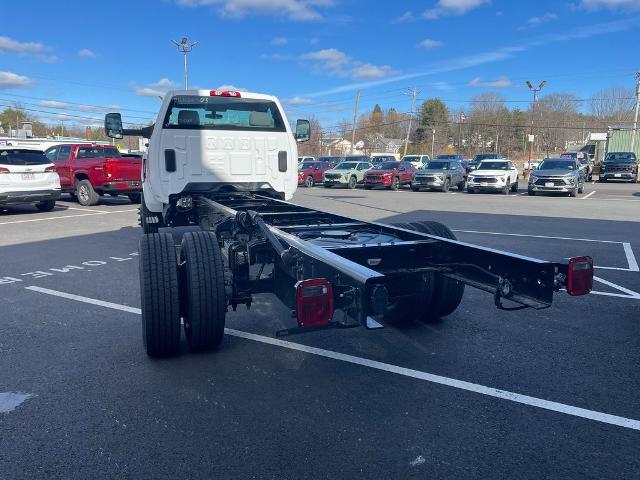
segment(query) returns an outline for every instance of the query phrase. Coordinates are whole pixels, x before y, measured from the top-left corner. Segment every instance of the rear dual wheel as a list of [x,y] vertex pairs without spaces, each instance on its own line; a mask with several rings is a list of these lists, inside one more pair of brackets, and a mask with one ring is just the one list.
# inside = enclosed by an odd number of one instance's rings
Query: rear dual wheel
[[40,202],[36,204],[35,203],[36,208],[40,211],[45,212],[49,212],[53,210],[55,208],[56,200],[49,200],[47,201]]
[[[455,312],[461,302],[464,292],[464,284],[445,276],[438,272],[425,272],[417,281],[421,283],[414,290],[418,292],[414,295],[397,301],[385,315],[385,321],[394,324],[404,324],[420,320],[426,322],[431,322]],[[451,230],[443,224],[436,222],[423,221],[394,225],[398,227],[427,234],[455,240],[455,236]]]
[[143,341],[148,355],[152,357],[166,357],[178,354],[180,339],[180,322],[182,318],[189,347],[192,351],[210,351],[217,347],[223,339],[226,310],[222,255],[214,233],[199,231],[186,233],[183,238],[180,259],[181,266],[179,270],[174,240],[170,233],[156,233],[143,236],[140,241],[140,286],[142,302],[142,321]]

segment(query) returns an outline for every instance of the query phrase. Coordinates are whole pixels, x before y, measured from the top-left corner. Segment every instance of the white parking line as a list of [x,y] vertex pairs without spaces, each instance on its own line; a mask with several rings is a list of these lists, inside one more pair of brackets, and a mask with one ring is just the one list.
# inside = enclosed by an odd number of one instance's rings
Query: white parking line
[[71,215],[55,217],[40,218],[24,220],[13,221],[5,222],[0,222],[0,225],[18,224],[36,222],[58,220],[62,220],[70,218],[74,218],[90,216],[98,215],[113,214],[133,212],[138,212],[137,208],[132,210],[126,210],[103,212],[95,212],[75,215]]
[[596,191],[593,191],[591,192],[585,196],[581,197],[582,199],[586,199],[590,197],[596,193]]
[[628,268],[601,266],[595,266],[594,268],[606,270],[626,271],[635,272],[640,271],[639,267],[630,243],[626,242],[605,240],[552,236],[524,234],[480,231],[470,230],[451,230],[454,232],[489,235],[522,237],[561,240],[591,242],[596,243],[617,244],[622,245],[628,264]]
[[109,211],[105,211],[92,209],[86,208],[66,207],[67,208],[63,210],[71,210],[88,212],[105,213],[110,213]]
[[626,295],[605,292],[591,291],[592,294],[608,296],[613,296],[623,298],[629,298],[633,299],[640,300],[640,293],[631,290],[619,285],[596,276],[594,276],[594,281],[596,281],[625,293]]
[[[290,342],[278,339],[232,329],[225,328],[225,334],[261,343],[306,353],[382,371],[488,396],[590,420],[640,431],[640,420],[627,418],[525,395],[416,370],[338,352]],[[37,287],[26,287],[27,289],[68,299],[131,313],[142,314],[140,309],[66,293]]]

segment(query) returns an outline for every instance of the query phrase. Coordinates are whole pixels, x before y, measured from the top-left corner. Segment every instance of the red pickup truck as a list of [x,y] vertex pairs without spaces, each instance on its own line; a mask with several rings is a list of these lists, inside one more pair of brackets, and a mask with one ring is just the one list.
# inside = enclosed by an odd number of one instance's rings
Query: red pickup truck
[[125,195],[134,203],[140,203],[142,188],[141,176],[142,158],[138,157],[123,157],[115,146],[87,144],[62,144],[51,147],[45,151],[45,155],[53,162],[60,178],[62,192],[70,193],[82,206],[92,206],[98,203],[100,196],[108,194],[112,196]]

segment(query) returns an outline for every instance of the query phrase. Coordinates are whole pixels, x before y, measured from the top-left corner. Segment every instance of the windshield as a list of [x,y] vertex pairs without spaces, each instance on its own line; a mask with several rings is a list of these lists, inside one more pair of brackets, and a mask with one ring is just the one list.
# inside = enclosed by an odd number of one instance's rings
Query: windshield
[[456,159],[457,156],[455,155],[446,155],[442,154],[444,155],[439,155],[435,158],[437,159],[442,160],[452,160]]
[[42,165],[51,163],[49,159],[44,155],[43,151],[18,149],[13,149],[9,150],[0,150],[0,165],[12,165],[16,166],[21,165]]
[[315,165],[315,163],[311,162],[304,162],[300,164],[299,165],[299,170],[313,169]]
[[483,160],[490,159],[497,159],[499,155],[495,154],[479,154],[474,157],[473,162],[479,162]]
[[343,162],[338,165],[333,169],[336,170],[348,170],[355,169],[357,165],[357,163],[353,162]]
[[344,159],[347,161],[353,161],[357,162],[362,161],[369,161],[369,158],[365,156],[348,156]]
[[421,160],[420,156],[406,156],[402,158],[402,161],[414,162],[418,162]]
[[482,162],[481,162],[477,169],[480,170],[507,170],[509,169],[508,164],[507,162],[501,162],[484,161]]
[[372,170],[392,170],[398,168],[398,163],[396,162],[386,162],[375,165]]
[[575,170],[576,166],[575,161],[571,160],[553,159],[546,159],[538,166],[538,170]]
[[420,169],[427,170],[449,170],[450,168],[450,162],[432,161],[427,163]]
[[176,95],[172,99],[163,123],[164,129],[223,130],[286,132],[285,125],[276,103],[270,101],[228,97]]
[[332,156],[326,156],[324,157],[319,157],[318,160],[321,161],[331,163],[338,163],[342,161],[346,158],[342,157]]
[[614,152],[612,153],[608,153],[605,158],[603,162],[609,162],[630,163],[635,163],[636,157],[633,152]]

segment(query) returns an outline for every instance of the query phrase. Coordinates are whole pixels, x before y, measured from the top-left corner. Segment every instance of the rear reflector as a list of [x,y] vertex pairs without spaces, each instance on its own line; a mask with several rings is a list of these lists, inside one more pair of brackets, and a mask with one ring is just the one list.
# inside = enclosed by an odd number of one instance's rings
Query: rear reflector
[[585,256],[572,258],[568,261],[567,279],[567,292],[572,296],[578,296],[585,295],[591,292],[593,285],[593,261],[591,257]]
[[47,173],[52,173],[57,171],[55,166],[49,166],[45,168],[44,172]]
[[10,173],[10,170],[6,168],[2,167],[0,167],[0,174],[6,173]]
[[310,279],[301,281],[296,284],[296,315],[299,326],[306,328],[320,327],[328,325],[333,316],[334,310],[334,302],[332,286],[328,280],[324,279]]
[[213,91],[210,91],[210,96],[233,97],[240,98],[241,96],[240,92],[236,91],[211,90]]

